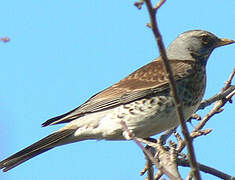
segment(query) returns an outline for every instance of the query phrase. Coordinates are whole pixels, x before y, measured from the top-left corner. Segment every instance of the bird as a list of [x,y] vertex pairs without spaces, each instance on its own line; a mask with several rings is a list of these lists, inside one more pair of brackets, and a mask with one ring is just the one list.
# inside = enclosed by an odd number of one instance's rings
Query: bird
[[[128,128],[136,137],[143,138],[147,138],[167,130],[179,126],[179,121],[176,115],[176,109],[174,103],[174,98],[171,92],[168,79],[166,74],[161,56],[160,56],[132,73],[123,79],[106,89],[94,95],[81,105],[71,111],[45,121],[42,125],[43,127],[65,123],[66,125],[53,133],[20,151],[5,159],[0,162],[0,169],[5,172],[38,155],[59,146],[85,140],[130,140],[127,133],[121,122],[125,122]],[[204,30],[189,30],[179,35],[166,49],[166,53],[172,70],[176,85],[177,92],[181,103],[185,120],[189,119],[193,113],[197,110],[202,99],[206,88],[206,67],[209,56],[215,48],[234,43],[234,40],[219,38],[212,33]]]

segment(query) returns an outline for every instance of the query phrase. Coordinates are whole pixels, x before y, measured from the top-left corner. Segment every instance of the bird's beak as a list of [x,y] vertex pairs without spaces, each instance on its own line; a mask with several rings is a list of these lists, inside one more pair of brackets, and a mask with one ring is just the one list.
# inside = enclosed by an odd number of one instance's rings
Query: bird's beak
[[235,41],[230,39],[223,38],[222,37],[218,43],[217,43],[216,47],[218,47],[231,44],[234,43],[235,43]]

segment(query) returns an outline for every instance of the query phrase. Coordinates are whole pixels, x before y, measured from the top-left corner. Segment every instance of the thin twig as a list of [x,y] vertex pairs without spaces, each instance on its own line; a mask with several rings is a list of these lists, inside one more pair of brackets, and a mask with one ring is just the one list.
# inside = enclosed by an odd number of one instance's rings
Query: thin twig
[[205,135],[206,135],[212,132],[212,129],[204,129],[206,130],[192,131],[191,133],[191,137],[194,139],[200,136]]
[[[214,168],[198,163],[198,166],[200,170],[206,173],[212,174],[213,175],[219,178],[227,180],[235,180],[235,177],[232,176],[218,170]],[[177,159],[178,166],[179,165],[185,167],[190,167],[189,164],[190,163],[186,160],[181,159]]]
[[229,102],[231,99],[235,94],[235,90],[232,92],[227,96],[226,97],[226,98]]
[[230,93],[230,94],[225,97],[227,98],[218,101],[217,100],[215,104],[209,113],[207,114],[206,115],[197,125],[192,132],[194,132],[202,129],[211,117],[214,116],[214,115],[219,113],[222,112],[222,109],[221,109],[225,104],[231,100],[231,99],[235,94],[235,89],[234,91]]
[[171,170],[173,171],[171,171],[174,175],[178,177],[179,180],[182,180],[182,176],[181,178],[178,168],[177,162],[176,162],[178,154],[176,150],[176,143],[174,143],[170,142],[170,154]]
[[124,121],[122,121],[120,122],[124,129],[127,133],[130,139],[132,139],[142,150],[146,156],[146,158],[152,161],[152,163],[156,165],[158,169],[159,169],[166,174],[169,178],[173,180],[177,180],[177,178],[169,172],[162,166],[160,164],[147,149],[146,150],[142,144],[141,144],[139,140],[146,141],[140,138],[136,138],[132,132],[128,129],[128,127]]
[[198,109],[198,110],[203,109],[208,106],[215,102],[224,98],[228,95],[235,90],[235,85],[231,85],[231,86],[226,89],[226,90],[217,94],[206,100],[203,100],[200,105]]
[[[193,139],[199,137],[198,132],[205,132],[201,134],[200,135],[200,136],[203,135],[210,133],[211,131],[210,129],[202,131],[200,131],[205,125],[211,117],[212,117],[220,112],[221,112],[221,107],[223,107],[232,97],[232,95],[235,95],[235,92],[233,92],[228,95],[230,97],[227,97],[226,101],[219,100],[214,106],[209,113],[205,115],[205,116],[194,128],[190,135]],[[180,152],[185,148],[185,141],[184,141],[181,139],[178,144],[178,146],[177,151]],[[177,132],[177,139],[180,138],[181,138],[179,134]]]
[[154,157],[158,159],[160,165],[172,175],[178,180],[182,179],[179,173],[176,161],[177,155],[175,148],[177,146],[173,143],[170,143],[170,149],[163,146],[162,142],[160,141],[156,141],[156,140],[151,138],[147,140],[139,138],[137,138],[139,141],[144,143],[148,145],[147,146],[146,148],[154,155],[155,153],[155,156]]
[[225,87],[221,90],[223,91],[227,90],[231,85],[233,79],[235,75],[235,66],[234,68],[228,79],[225,84]]
[[196,180],[200,180],[201,178],[199,170],[197,166],[196,158],[192,142],[192,140],[189,134],[188,129],[186,125],[182,108],[179,97],[178,97],[175,83],[172,70],[171,69],[170,64],[169,64],[165,49],[160,32],[158,28],[156,17],[156,13],[159,8],[164,4],[165,0],[160,0],[160,1],[154,9],[151,2],[151,0],[144,0],[148,10],[151,22],[151,24],[150,25],[156,40],[163,62],[168,79],[171,90],[172,95],[174,99],[176,109],[178,118],[180,121],[181,126],[183,135],[184,135],[188,150],[188,155],[193,174]]
[[148,180],[154,180],[154,174],[153,165],[151,160],[147,159],[147,168]]

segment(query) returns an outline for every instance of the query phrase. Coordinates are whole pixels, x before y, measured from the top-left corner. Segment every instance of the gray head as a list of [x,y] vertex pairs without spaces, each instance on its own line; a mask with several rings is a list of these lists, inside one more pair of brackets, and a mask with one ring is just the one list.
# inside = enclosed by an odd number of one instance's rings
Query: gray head
[[207,60],[209,57],[211,53],[215,48],[233,43],[235,43],[235,41],[227,39],[221,39],[209,32],[201,30],[192,30],[183,33],[176,38],[170,45],[167,49],[167,55],[169,59],[190,60],[200,60],[202,64],[206,64]]

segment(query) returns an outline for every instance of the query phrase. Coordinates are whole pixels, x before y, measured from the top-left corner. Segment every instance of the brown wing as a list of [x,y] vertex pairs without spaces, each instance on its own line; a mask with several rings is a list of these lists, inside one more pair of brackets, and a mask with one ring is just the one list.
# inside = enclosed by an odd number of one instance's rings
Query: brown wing
[[[122,80],[110,87],[104,90],[93,96],[87,101],[83,104],[77,108],[67,113],[60,116],[55,117],[46,121],[46,122],[41,125],[44,126],[62,123],[69,122],[86,114],[96,112],[107,109],[112,108],[119,105],[129,103],[133,101],[147,96],[151,96],[157,93],[159,93],[169,88],[168,80],[163,68],[163,64],[159,57],[157,59],[146,65],[137,70]],[[180,60],[170,60],[171,65],[174,76],[176,81],[177,81],[193,73],[192,69],[194,64],[193,61],[187,60],[184,61]]]

